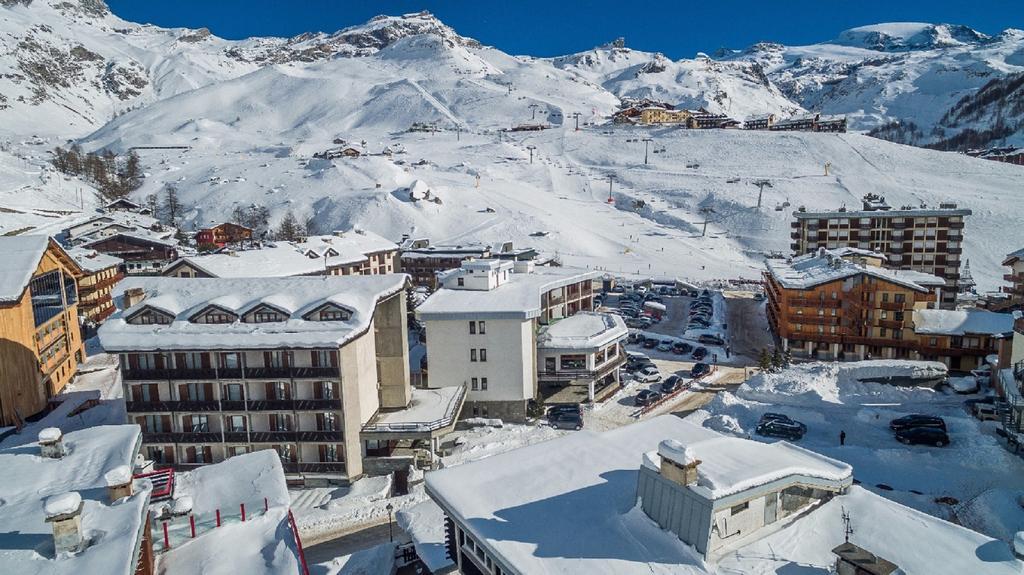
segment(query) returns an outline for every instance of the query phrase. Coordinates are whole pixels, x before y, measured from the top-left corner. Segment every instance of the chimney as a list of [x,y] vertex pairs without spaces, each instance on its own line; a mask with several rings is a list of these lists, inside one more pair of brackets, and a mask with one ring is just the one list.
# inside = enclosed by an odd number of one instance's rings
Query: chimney
[[44,503],[45,521],[52,524],[55,551],[57,555],[76,552],[82,547],[83,537],[81,525],[81,514],[83,506],[81,496],[76,492],[67,492],[48,497]]
[[38,435],[38,440],[41,456],[45,458],[60,459],[65,455],[65,452],[62,440],[62,433],[60,429],[55,427],[49,427],[40,431]]
[[658,447],[658,453],[661,458],[660,474],[664,477],[683,486],[696,484],[698,479],[698,467],[701,461],[695,458],[692,452],[677,440],[668,439],[661,442]]
[[146,295],[142,288],[131,288],[126,291],[124,297],[124,305],[125,309],[132,307],[145,299]]
[[106,482],[109,502],[113,503],[122,498],[133,496],[133,480],[131,468],[127,465],[121,465],[112,469],[105,474],[104,478]]
[[181,496],[181,497],[174,499],[172,504],[171,513],[174,516],[184,516],[190,514],[193,507],[193,499],[189,496]]

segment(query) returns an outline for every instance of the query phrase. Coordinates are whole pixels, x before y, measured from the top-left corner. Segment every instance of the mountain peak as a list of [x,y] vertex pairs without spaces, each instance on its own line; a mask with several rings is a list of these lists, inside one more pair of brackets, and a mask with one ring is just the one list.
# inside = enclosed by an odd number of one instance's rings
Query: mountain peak
[[991,37],[963,25],[905,22],[893,22],[857,27],[844,31],[831,43],[889,52],[900,51],[923,50],[986,43]]
[[389,46],[405,37],[428,34],[438,36],[447,44],[471,47],[479,47],[480,43],[474,39],[463,37],[427,10],[398,16],[378,15],[364,24],[343,29],[328,36],[332,42],[350,45],[355,56],[369,55]]

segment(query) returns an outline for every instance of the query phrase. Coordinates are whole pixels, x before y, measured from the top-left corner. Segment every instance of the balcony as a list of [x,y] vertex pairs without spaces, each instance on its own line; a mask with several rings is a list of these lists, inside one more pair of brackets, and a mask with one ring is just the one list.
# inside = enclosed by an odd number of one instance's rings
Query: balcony
[[85,285],[79,284],[79,292],[84,294],[110,287],[114,285],[124,278],[124,273],[119,273],[106,279],[101,280],[89,285]]
[[[342,403],[340,399],[283,399],[281,400],[250,400],[246,402],[249,411],[333,411],[342,409]],[[233,404],[242,402],[229,402]]]
[[905,221],[903,222],[895,222],[895,221],[891,223],[891,227],[894,229],[900,229],[898,230],[906,229],[909,225],[909,223]]
[[304,442],[339,443],[343,441],[343,435],[341,431],[229,431],[221,432],[143,432],[143,443],[270,443],[274,444]]
[[840,308],[842,305],[842,301],[838,299],[826,299],[822,300],[816,299],[794,298],[787,300],[787,304],[791,307],[826,308]]
[[239,400],[175,401],[140,402],[132,401],[126,402],[126,410],[132,413],[185,412],[282,411],[337,411],[342,409],[342,403],[340,399],[287,399],[283,400],[253,400],[243,401]]
[[1020,283],[1024,283],[1024,274],[1003,274],[1003,280],[1010,283],[1016,284]]
[[950,222],[948,225],[948,229],[953,230],[959,230],[964,229],[964,222],[962,221],[957,221],[955,222]]
[[840,325],[840,317],[809,315],[800,315],[790,314],[787,319],[789,323],[794,324],[825,325],[832,325],[836,326]]
[[216,379],[216,370],[208,368],[202,368],[198,369],[128,369],[124,370],[122,375],[124,380],[131,381],[154,380],[203,380],[203,381]]
[[878,320],[877,323],[878,327],[893,329],[903,329],[904,325],[902,321],[890,320]]
[[798,221],[792,221],[791,220],[790,225],[792,229],[797,229],[801,227],[800,221],[796,220]]
[[219,410],[219,403],[214,400],[192,401],[187,400],[183,401],[158,401],[148,402],[126,401],[126,411],[133,413],[174,412],[214,412]]
[[305,463],[299,463],[283,462],[282,465],[285,473],[292,474],[345,474],[345,464],[342,462],[327,462]]
[[222,443],[222,436],[220,432],[143,432],[143,443]]
[[879,302],[875,304],[876,308],[889,311],[901,311],[905,309],[906,303],[904,302]]
[[340,377],[340,369],[337,367],[253,367],[244,369],[244,375],[246,379],[271,379],[276,380],[293,378],[297,379],[306,378],[336,378]]
[[953,255],[958,255],[963,253],[963,249],[961,248],[947,248],[947,253]]

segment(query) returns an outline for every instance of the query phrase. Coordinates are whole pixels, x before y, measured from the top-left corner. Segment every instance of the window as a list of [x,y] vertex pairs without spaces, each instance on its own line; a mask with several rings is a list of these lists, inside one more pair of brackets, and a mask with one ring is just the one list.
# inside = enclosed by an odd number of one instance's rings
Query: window
[[730,507],[730,515],[734,516],[745,511],[749,508],[749,502],[746,502]]
[[482,347],[479,351],[480,361],[482,362],[486,362],[487,360],[487,350],[483,348]]
[[195,433],[202,432],[209,432],[208,416],[204,415],[183,416],[183,427],[186,432],[191,432]]
[[243,388],[241,384],[228,384],[224,386],[224,399],[231,401],[243,401]]
[[206,401],[213,398],[207,397],[207,386],[211,384],[198,383],[194,382],[179,386],[179,390],[183,392],[182,394],[181,400],[194,401]]
[[480,380],[480,390],[485,392],[488,388],[488,382],[486,377],[482,377]]
[[477,351],[474,347],[474,349],[470,349],[470,361],[473,362],[477,362]]
[[317,421],[319,431],[339,431],[338,416],[336,413],[327,412],[327,413],[318,414]]
[[282,462],[288,463],[293,461],[294,457],[294,450],[292,445],[287,444],[285,445],[279,445],[275,448]]
[[340,462],[338,445],[333,444],[321,445],[319,450],[321,462]]
[[586,368],[586,357],[583,355],[562,355],[560,358],[560,370],[582,370]]
[[474,321],[470,321],[469,324],[469,334],[473,335],[476,334],[476,322]]
[[286,414],[271,414],[269,417],[269,426],[272,431],[284,432],[292,430],[291,421],[291,416]]
[[238,455],[242,455],[248,453],[248,446],[228,446],[228,455],[229,457]]
[[905,301],[905,294],[901,293],[897,293],[894,297],[896,303],[904,303]]
[[165,428],[164,421],[162,417],[158,415],[146,415],[141,423],[144,431],[151,432],[165,432],[170,430]]
[[464,278],[460,277],[458,278],[457,279],[457,285],[461,287],[465,285]]
[[247,430],[245,417],[240,415],[235,415],[228,418],[228,427],[229,431],[234,432],[244,432]]
[[883,327],[881,328],[879,328],[879,336],[882,337],[887,337],[887,329]]
[[931,347],[936,347],[938,343],[938,341],[936,337],[930,337],[928,341],[928,345]]
[[478,331],[480,335],[486,334],[486,328],[485,321],[479,321],[478,324]]
[[333,382],[325,381],[321,382],[315,382],[314,397],[317,399],[335,399],[335,387],[333,383]]
[[471,390],[474,391],[478,391],[479,389],[479,385],[478,378],[474,377],[472,378],[471,379]]
[[893,339],[897,340],[901,340],[902,338],[902,330],[896,329],[892,330],[892,335]]

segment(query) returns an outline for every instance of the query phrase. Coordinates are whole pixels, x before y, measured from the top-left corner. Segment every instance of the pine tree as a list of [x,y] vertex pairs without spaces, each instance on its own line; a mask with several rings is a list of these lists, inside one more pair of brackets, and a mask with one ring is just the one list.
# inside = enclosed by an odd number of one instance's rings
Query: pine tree
[[791,349],[787,347],[783,353],[783,366],[786,368],[790,367],[792,363],[792,353]]
[[128,154],[122,174],[129,192],[138,188],[141,182],[141,175],[140,158],[136,152],[133,150]]
[[301,228],[303,227],[296,218],[292,210],[288,210],[285,215],[280,224],[275,235],[278,240],[291,241],[296,241],[302,238]]
[[759,358],[758,365],[761,371],[767,373],[771,372],[772,362],[771,357],[766,349],[762,349],[761,353]]
[[771,370],[774,374],[782,370],[783,366],[782,354],[779,352],[778,348],[775,348],[771,356]]
[[146,206],[150,211],[153,217],[157,217],[159,206],[159,200],[157,194],[148,194],[144,201]]

